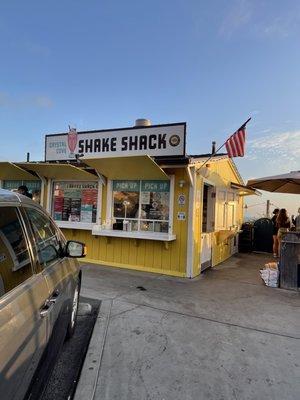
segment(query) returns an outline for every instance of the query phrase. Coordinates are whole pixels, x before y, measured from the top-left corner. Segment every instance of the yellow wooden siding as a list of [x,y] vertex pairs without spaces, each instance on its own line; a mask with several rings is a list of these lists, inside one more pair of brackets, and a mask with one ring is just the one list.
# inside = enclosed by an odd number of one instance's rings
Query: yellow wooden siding
[[[208,180],[215,185],[216,189],[221,188],[230,189],[230,182],[241,183],[238,176],[229,159],[221,160],[207,163],[208,165],[209,175]],[[194,243],[193,266],[193,276],[197,276],[200,272],[201,243],[202,223],[202,201],[203,179],[200,177],[196,177],[196,190],[201,190],[200,219],[195,202],[194,215]],[[220,239],[217,232],[212,232],[212,267],[222,262],[231,256],[232,241],[234,239],[231,237],[220,241]],[[243,198],[239,197],[237,204],[236,215],[238,224],[241,225],[243,221]],[[201,163],[200,163],[195,167],[200,167]]]
[[231,240],[233,239],[229,238],[224,240],[220,243],[218,243],[217,234],[218,233],[213,233],[212,242],[212,266],[216,266],[218,264],[224,261],[232,255],[231,252]]
[[216,161],[212,162],[208,162],[209,166],[208,168],[211,173],[211,174],[208,179],[211,179],[216,182],[217,186],[227,186],[231,183],[229,182],[241,183],[239,180],[237,175],[229,159],[223,159]]
[[[150,240],[123,238],[95,236],[89,231],[83,230],[63,229],[65,236],[69,239],[79,240],[86,243],[88,252],[86,260],[92,262],[104,265],[109,265],[153,272],[177,276],[186,276],[187,244],[188,207],[189,197],[189,190],[188,177],[184,168],[166,170],[167,173],[175,176],[174,189],[173,230],[177,240],[170,242],[165,242]],[[101,218],[102,224],[107,219],[106,212],[107,186],[103,186]],[[179,194],[185,194],[186,201],[184,206],[178,206],[178,198]],[[177,218],[177,212],[186,212],[186,221],[179,221]],[[186,183],[183,188],[179,187],[179,180],[184,180]]]
[[[90,231],[67,229],[63,230],[68,239],[81,240],[87,244],[88,250],[86,261],[123,268],[133,269],[184,277],[187,273],[187,243],[188,221],[189,187],[189,180],[184,168],[166,170],[167,173],[175,176],[174,189],[173,232],[176,236],[176,241],[166,243],[150,240],[122,238],[110,238],[93,236]],[[192,276],[197,276],[200,272],[202,217],[203,177],[196,175],[194,191],[195,190],[193,213],[193,233]],[[234,170],[230,164],[230,160],[221,160],[210,164],[209,168],[210,172],[209,180],[218,188],[230,188],[230,182],[239,182]],[[217,232],[212,232],[212,265],[214,266],[231,256],[231,238],[225,239],[220,242]],[[104,223],[109,216],[106,216],[107,200],[107,186],[103,186],[102,193],[102,209],[99,223]],[[240,225],[243,219],[243,199],[239,198],[237,205],[237,218]],[[179,206],[178,201],[179,194],[185,194],[186,201],[184,206]],[[178,221],[177,212],[186,212],[186,221]],[[183,188],[179,187],[179,180],[184,180],[186,183]]]

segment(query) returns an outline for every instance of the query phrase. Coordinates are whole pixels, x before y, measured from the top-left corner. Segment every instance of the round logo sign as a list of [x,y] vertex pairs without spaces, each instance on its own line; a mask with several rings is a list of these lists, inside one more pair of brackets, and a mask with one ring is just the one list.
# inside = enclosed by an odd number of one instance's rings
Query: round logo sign
[[169,142],[171,146],[175,147],[179,145],[180,141],[180,137],[177,135],[173,135],[169,138]]

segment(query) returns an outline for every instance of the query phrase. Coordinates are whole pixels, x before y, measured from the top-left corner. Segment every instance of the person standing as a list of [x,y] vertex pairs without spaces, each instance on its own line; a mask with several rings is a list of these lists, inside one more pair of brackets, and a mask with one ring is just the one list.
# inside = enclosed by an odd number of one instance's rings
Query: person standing
[[287,213],[286,209],[281,209],[278,214],[276,221],[277,226],[278,230],[277,237],[278,235],[278,254],[280,255],[281,244],[282,238],[285,234],[289,230],[291,226],[291,222],[287,214]]
[[294,219],[292,215],[292,222],[295,226],[296,231],[300,231],[300,207],[298,210],[298,214]]
[[26,185],[23,185],[19,186],[17,191],[18,193],[30,198],[32,198],[32,195],[30,194],[28,189]]
[[278,229],[276,221],[279,213],[279,208],[275,208],[273,212],[273,216],[271,219],[273,226],[273,255],[274,257],[278,257],[278,247],[279,241],[278,243],[278,238],[277,233],[278,235]]

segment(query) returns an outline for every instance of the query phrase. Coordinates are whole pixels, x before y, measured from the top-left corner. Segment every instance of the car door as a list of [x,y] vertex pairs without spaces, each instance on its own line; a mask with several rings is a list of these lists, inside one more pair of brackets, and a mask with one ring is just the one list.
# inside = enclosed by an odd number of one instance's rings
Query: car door
[[26,207],[25,210],[30,222],[34,238],[34,250],[36,253],[39,264],[39,268],[42,270],[48,285],[51,301],[54,305],[50,315],[51,327],[50,335],[54,329],[58,340],[62,339],[63,341],[70,311],[72,295],[75,287],[75,276],[76,270],[75,263],[63,256],[62,248],[64,244],[63,239],[58,229],[48,216],[42,210],[32,207]]
[[35,274],[33,268],[33,261],[30,244],[25,225],[18,206],[0,206],[0,355],[0,400],[23,399],[47,343],[47,330],[48,320],[47,313],[43,315],[49,294],[48,288],[45,278],[42,274]]

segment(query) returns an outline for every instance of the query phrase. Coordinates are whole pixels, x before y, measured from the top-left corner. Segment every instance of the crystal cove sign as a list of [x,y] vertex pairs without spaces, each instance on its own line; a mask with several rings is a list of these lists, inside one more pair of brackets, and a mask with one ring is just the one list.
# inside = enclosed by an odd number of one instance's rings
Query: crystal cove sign
[[77,155],[92,158],[102,158],[140,155],[159,156],[181,156],[185,155],[185,147],[186,123],[173,123],[175,124],[155,125],[150,126],[107,130],[78,132],[74,129],[70,129],[69,133],[46,135],[45,142],[45,161],[68,160],[75,159]]

